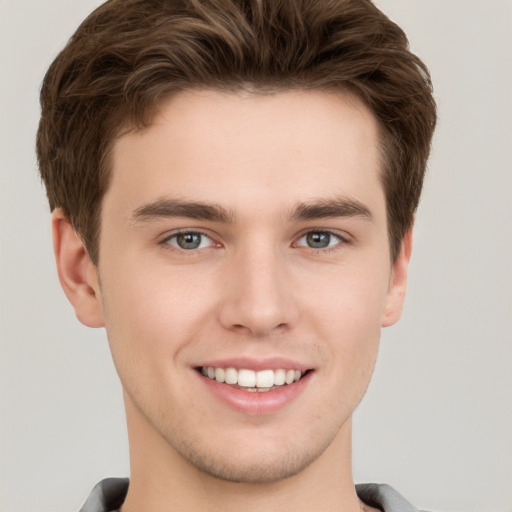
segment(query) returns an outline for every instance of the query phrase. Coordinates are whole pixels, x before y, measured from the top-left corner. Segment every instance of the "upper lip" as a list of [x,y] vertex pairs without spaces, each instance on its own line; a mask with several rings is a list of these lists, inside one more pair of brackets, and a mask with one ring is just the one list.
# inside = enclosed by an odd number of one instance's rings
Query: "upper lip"
[[232,358],[211,360],[203,362],[196,367],[228,368],[245,369],[256,371],[271,369],[271,370],[286,369],[291,369],[304,371],[313,369],[311,365],[305,364],[291,359],[280,357],[273,357],[261,359],[257,359],[244,357],[238,357]]

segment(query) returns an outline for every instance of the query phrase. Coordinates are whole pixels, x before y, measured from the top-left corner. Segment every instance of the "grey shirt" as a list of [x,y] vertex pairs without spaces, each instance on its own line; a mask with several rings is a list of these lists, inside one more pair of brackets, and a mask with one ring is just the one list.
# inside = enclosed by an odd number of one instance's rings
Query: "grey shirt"
[[[117,510],[123,503],[127,493],[129,481],[128,478],[109,478],[102,481],[95,486],[82,508],[81,507],[80,512],[111,512]],[[386,512],[420,512],[390,486],[385,484],[360,484],[356,485],[356,490],[357,494],[362,501],[368,505]]]

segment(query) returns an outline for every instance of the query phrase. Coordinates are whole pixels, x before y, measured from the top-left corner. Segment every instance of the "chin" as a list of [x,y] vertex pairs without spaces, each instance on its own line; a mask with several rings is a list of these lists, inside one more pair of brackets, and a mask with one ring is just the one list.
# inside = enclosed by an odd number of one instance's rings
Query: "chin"
[[335,436],[335,434],[312,445],[311,440],[295,439],[294,441],[279,439],[265,445],[264,438],[259,438],[257,443],[230,443],[227,448],[218,446],[206,445],[202,442],[191,445],[184,443],[174,447],[180,456],[197,470],[214,478],[228,482],[251,484],[267,484],[279,482],[299,474],[311,465],[328,448]]
[[207,458],[196,454],[188,459],[199,471],[217,479],[229,482],[251,484],[266,484],[279,482],[286,479],[294,476],[301,472],[312,463],[316,457],[295,456],[282,458],[278,461],[274,461],[262,460],[255,462],[254,458],[250,461],[241,460],[237,458],[234,460],[226,460],[226,458]]

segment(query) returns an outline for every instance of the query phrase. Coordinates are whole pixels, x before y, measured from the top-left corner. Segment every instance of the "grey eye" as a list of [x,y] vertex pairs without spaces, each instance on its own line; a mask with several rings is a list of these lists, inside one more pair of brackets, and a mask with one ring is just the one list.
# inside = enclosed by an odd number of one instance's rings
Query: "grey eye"
[[179,249],[189,251],[193,250],[200,249],[211,246],[214,242],[209,237],[202,233],[198,232],[183,232],[170,236],[166,243]]
[[197,233],[185,233],[177,235],[176,240],[177,243],[180,248],[189,250],[192,249],[196,249],[200,246],[201,242],[201,235]]
[[307,247],[315,249],[322,249],[334,246],[338,244],[342,241],[341,238],[329,232],[319,231],[311,231],[302,236],[297,243],[298,246]]
[[316,232],[306,234],[306,240],[309,247],[316,248],[324,248],[329,246],[331,238],[331,235],[328,233]]

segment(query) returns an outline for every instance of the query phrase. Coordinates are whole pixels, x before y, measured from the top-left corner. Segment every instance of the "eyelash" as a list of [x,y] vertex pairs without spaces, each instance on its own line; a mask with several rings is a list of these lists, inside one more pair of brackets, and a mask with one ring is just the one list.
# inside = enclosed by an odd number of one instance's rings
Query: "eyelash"
[[[184,229],[172,233],[160,241],[159,244],[166,248],[167,250],[176,251],[189,256],[197,255],[199,249],[207,249],[216,245],[220,247],[222,245],[216,241],[207,233],[198,229]],[[326,229],[309,229],[301,234],[292,245],[292,247],[303,247],[309,250],[315,254],[323,254],[335,252],[339,250],[344,246],[350,245],[353,242],[346,236],[342,236],[340,233]],[[189,234],[196,234],[211,240],[212,244],[211,247],[191,249],[188,250],[173,246],[168,242],[171,240],[178,237],[180,235],[186,235]],[[336,238],[339,242],[331,247],[317,248],[298,245],[298,241],[310,234],[326,234]]]
[[173,246],[169,243],[172,239],[176,238],[181,235],[193,234],[193,235],[197,234],[207,238],[211,240],[212,246],[216,244],[215,240],[210,235],[205,232],[198,229],[182,229],[184,230],[179,230],[172,233],[158,243],[168,250],[174,251],[178,251],[189,256],[196,255],[199,249],[190,249],[188,250]]
[[[333,231],[328,229],[309,229],[298,237],[296,242],[294,242],[294,247],[305,247],[315,254],[321,254],[332,253],[338,251],[344,247],[351,244],[351,240],[349,239],[347,235],[344,236],[338,232]],[[334,246],[322,248],[316,248],[304,246],[298,246],[297,242],[310,234],[326,234],[336,238],[339,241]]]

